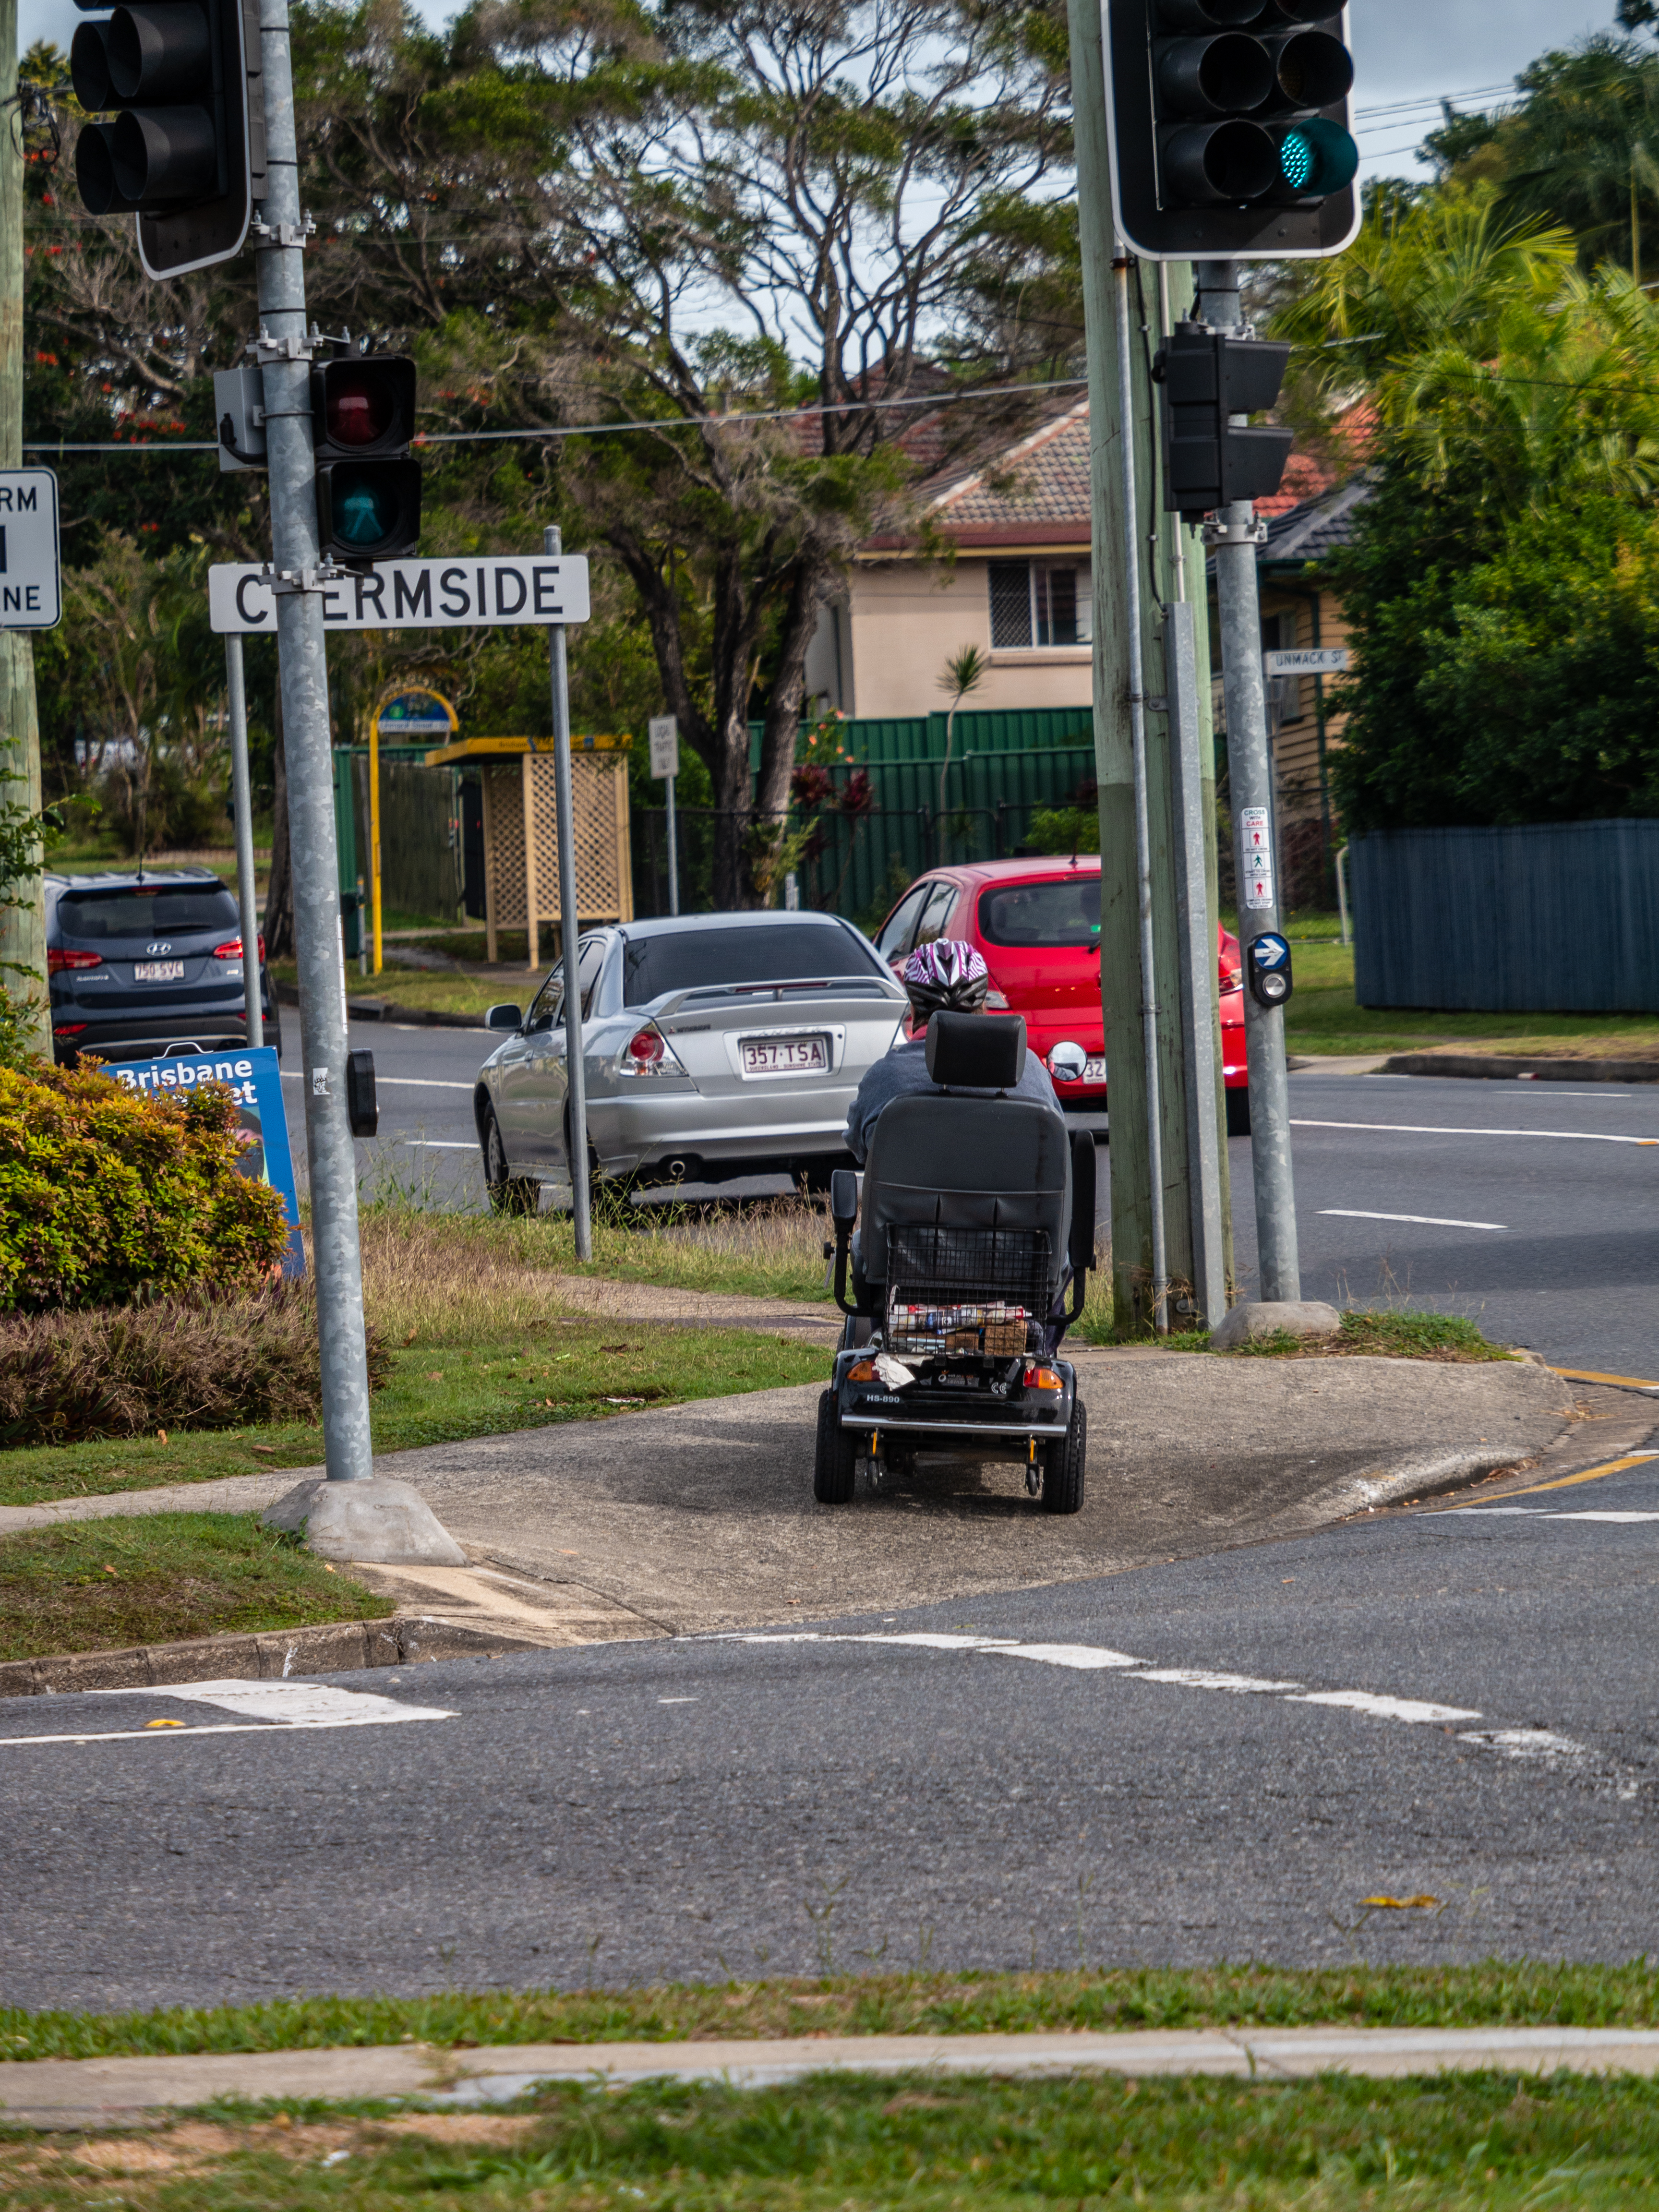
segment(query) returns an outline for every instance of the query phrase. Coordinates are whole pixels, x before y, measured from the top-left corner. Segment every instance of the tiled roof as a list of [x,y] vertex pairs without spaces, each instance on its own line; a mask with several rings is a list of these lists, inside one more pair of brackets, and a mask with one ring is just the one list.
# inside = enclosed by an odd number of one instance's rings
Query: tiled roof
[[1364,473],[1332,489],[1303,500],[1277,515],[1269,514],[1267,540],[1259,554],[1259,564],[1277,567],[1316,562],[1352,542],[1354,514],[1372,495],[1373,479]]
[[964,544],[986,532],[1003,534],[1018,528],[1035,539],[1053,532],[1054,526],[1080,526],[1086,537],[1091,513],[1089,407],[1085,398],[969,472],[960,474],[934,494],[928,508],[936,525]]

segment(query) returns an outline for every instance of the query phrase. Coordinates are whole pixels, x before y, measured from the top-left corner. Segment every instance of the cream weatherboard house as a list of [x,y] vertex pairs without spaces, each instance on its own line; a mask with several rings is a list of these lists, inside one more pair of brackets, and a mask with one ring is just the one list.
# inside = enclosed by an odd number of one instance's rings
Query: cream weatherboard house
[[[947,660],[973,644],[989,665],[969,703],[975,711],[1088,708],[1091,699],[1091,598],[1088,404],[1082,400],[975,468],[944,471],[926,489],[931,531],[953,548],[954,559],[931,558],[917,539],[875,538],[859,549],[842,597],[825,610],[806,662],[809,697],[861,721],[930,715],[950,704],[939,681]],[[1346,633],[1339,605],[1321,573],[1321,559],[1348,540],[1353,514],[1370,489],[1363,474],[1340,483],[1309,455],[1293,453],[1281,494],[1259,506],[1270,527],[1259,562],[1264,649],[1342,644]],[[1280,823],[1330,822],[1327,752],[1340,741],[1340,719],[1326,712],[1323,684],[1310,678],[1281,680],[1270,691]],[[1217,682],[1217,728],[1224,726]]]

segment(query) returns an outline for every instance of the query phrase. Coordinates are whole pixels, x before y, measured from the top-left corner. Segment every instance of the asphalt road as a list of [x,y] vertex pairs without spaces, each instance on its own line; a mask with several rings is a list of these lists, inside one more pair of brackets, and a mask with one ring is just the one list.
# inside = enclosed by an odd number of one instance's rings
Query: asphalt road
[[1455,1960],[1495,1955],[1621,1960],[1651,1949],[1658,1907],[1659,1713],[1650,1650],[1659,1511],[1659,1458],[1596,1481],[1355,1522],[1316,1535],[1087,1582],[755,1635],[633,1643],[337,1678],[331,1689],[295,1682],[9,1700],[0,1708],[1,2002],[35,2008],[246,2001],[306,1990],[394,1991],[893,1967]]
[[[1646,1376],[1659,1371],[1659,1088],[1326,1074],[1311,1070],[1290,1077],[1304,1294],[1341,1304],[1398,1302],[1468,1314],[1495,1337],[1538,1351],[1553,1364]],[[436,1203],[480,1206],[483,1195],[470,1090],[488,1046],[483,1032],[355,1024],[351,1040],[374,1051],[381,1112],[380,1135],[357,1148],[365,1189],[394,1183]],[[1230,1142],[1237,1274],[1248,1289],[1255,1272],[1255,1238],[1248,1139]],[[297,1069],[284,1077],[296,1163],[303,1180],[304,1141]],[[781,1176],[724,1187],[731,1196],[787,1193]],[[1109,1215],[1109,1148],[1099,1152],[1101,1218]]]

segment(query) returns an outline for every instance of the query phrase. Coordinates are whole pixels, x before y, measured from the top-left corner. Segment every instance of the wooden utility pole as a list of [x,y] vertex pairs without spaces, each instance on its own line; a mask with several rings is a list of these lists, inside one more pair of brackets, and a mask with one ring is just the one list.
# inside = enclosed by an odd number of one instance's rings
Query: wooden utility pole
[[[18,84],[18,0],[0,0],[0,468],[17,469],[22,463],[24,206],[21,117],[16,100]],[[4,726],[0,748],[0,799],[39,814],[42,802],[40,745],[32,640],[27,632],[0,632],[0,707]],[[49,1057],[52,1047],[46,992],[43,890],[39,877],[11,888],[27,894],[27,903],[0,908],[0,981],[15,1001],[33,998],[37,1008],[24,1033],[38,1051]]]
[[[1158,1080],[1160,1244],[1171,1293],[1170,1327],[1191,1326],[1188,1304],[1194,1271],[1188,1116],[1194,1110],[1224,1116],[1224,1100],[1192,1098],[1180,1024],[1178,939],[1167,689],[1160,603],[1178,596],[1178,574],[1194,609],[1201,707],[1208,725],[1208,641],[1202,548],[1182,546],[1161,508],[1155,465],[1156,416],[1148,356],[1158,342],[1158,283],[1152,265],[1130,274],[1133,335],[1127,393],[1115,341],[1119,247],[1111,217],[1100,0],[1068,0],[1091,410],[1095,727],[1102,850],[1102,984],[1109,1091],[1112,1274],[1118,1334],[1139,1334],[1153,1323],[1155,1243],[1140,884],[1136,856],[1136,799],[1123,454],[1126,418],[1137,481],[1137,532],[1142,556],[1139,629]],[[1190,272],[1180,264],[1169,270],[1172,301],[1184,307]],[[1211,855],[1207,872],[1213,901],[1213,778],[1207,792]],[[1142,343],[1141,307],[1151,329]]]

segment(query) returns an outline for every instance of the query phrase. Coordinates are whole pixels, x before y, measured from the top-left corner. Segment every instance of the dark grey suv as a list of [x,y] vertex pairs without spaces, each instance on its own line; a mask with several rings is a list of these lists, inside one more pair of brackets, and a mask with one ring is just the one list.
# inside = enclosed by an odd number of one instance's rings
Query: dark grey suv
[[[165,1054],[170,1046],[202,1052],[246,1042],[243,948],[237,902],[225,883],[207,869],[79,875],[49,873],[46,878],[47,962],[56,1060],[71,1065],[83,1052],[110,1060],[148,1059]],[[261,1000],[266,1043],[282,1050],[278,1019],[268,974],[261,965]]]

